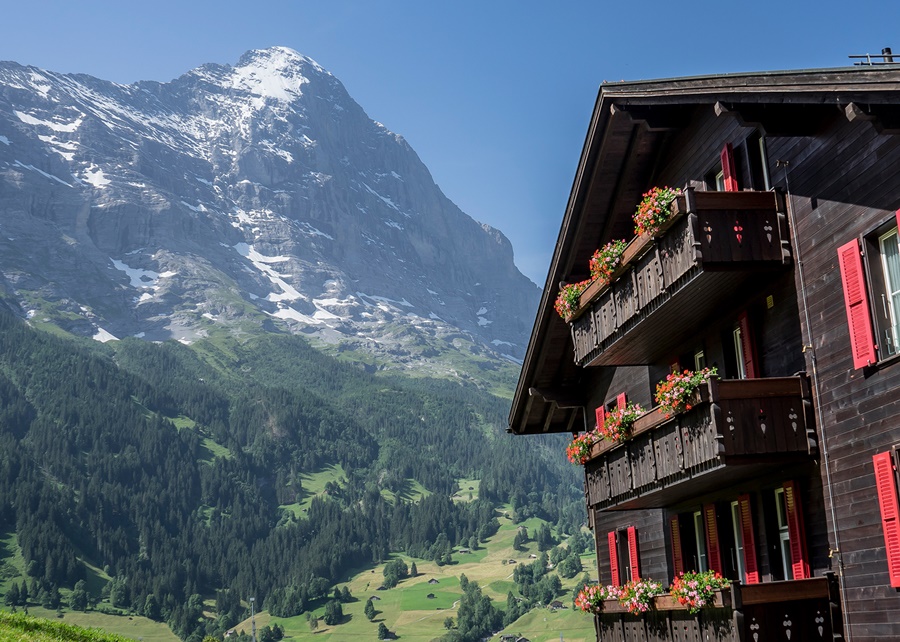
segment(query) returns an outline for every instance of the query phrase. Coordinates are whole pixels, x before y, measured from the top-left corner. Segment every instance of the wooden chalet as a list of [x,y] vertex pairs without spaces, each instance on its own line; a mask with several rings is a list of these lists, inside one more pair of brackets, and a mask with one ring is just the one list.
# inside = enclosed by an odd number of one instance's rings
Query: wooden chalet
[[[857,642],[900,640],[900,521],[896,450],[900,442],[900,65],[888,64],[837,69],[740,74],[603,84],[599,92],[510,413],[509,431],[518,435],[591,431],[604,412],[631,401],[653,409],[655,386],[674,369],[718,368],[689,411],[667,417],[652,410],[635,421],[630,441],[597,442],[584,466],[586,501],[603,585],[648,577],[668,584],[682,571],[718,570],[734,582],[711,607],[693,616],[665,595],[646,616],[630,616],[613,603],[595,618],[598,640],[850,640]],[[614,238],[630,240],[622,264],[603,287],[595,283],[582,294],[576,311],[564,321],[553,308],[561,284],[586,280],[592,252]],[[644,193],[656,185],[682,188],[672,219],[657,236],[635,238],[632,216]]]

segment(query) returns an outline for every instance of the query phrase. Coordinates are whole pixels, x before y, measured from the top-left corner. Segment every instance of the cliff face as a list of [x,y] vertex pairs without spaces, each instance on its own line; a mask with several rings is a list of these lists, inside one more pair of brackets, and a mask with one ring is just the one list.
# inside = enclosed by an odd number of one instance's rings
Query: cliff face
[[0,275],[5,298],[30,318],[102,340],[133,335],[155,340],[191,341],[215,332],[291,331],[343,348],[367,350],[391,364],[447,371],[456,353],[490,362],[523,356],[540,290],[515,268],[510,243],[499,231],[472,220],[443,195],[416,154],[403,139],[369,118],[336,78],[307,57],[279,47],[245,53],[236,66],[206,64],[169,83],[144,82],[123,86],[82,75],[66,75],[0,62]]

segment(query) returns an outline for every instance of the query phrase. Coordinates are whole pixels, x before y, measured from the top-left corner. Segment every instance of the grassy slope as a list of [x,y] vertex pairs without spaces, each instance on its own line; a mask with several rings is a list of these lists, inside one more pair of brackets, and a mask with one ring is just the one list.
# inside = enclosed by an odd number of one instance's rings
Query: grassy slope
[[32,616],[0,612],[0,642],[121,642],[127,639],[104,631],[89,630],[58,620],[48,620]]
[[[471,580],[477,581],[485,594],[492,598],[498,607],[505,608],[507,592],[516,589],[511,577],[515,566],[502,561],[515,560],[519,563],[530,563],[530,554],[539,552],[533,542],[528,544],[525,551],[514,551],[512,544],[517,528],[509,519],[500,517],[501,528],[484,547],[468,555],[454,555],[454,565],[440,567],[432,562],[404,557],[408,564],[415,560],[419,574],[416,578],[407,578],[392,590],[376,591],[383,578],[383,565],[359,573],[347,582],[355,601],[343,605],[344,621],[339,625],[327,626],[320,620],[317,632],[311,631],[304,615],[291,618],[275,618],[264,612],[256,616],[257,629],[277,621],[295,641],[376,639],[378,623],[382,622],[403,640],[428,641],[445,634],[443,623],[446,617],[456,617],[456,607],[461,594],[458,577],[463,573]],[[555,613],[543,608],[536,609],[511,625],[505,632],[524,634],[534,642],[558,640],[562,631],[567,641],[595,640],[592,617],[571,610],[571,591],[577,579],[563,581],[565,592],[559,599],[570,608]],[[377,613],[373,621],[369,622],[363,613],[366,599],[374,595],[381,599],[374,602]],[[542,522],[535,518],[522,523],[531,531]],[[237,629],[250,632],[249,620],[238,625]],[[325,612],[323,604],[313,612],[321,618]],[[587,569],[592,563],[592,554],[583,557]],[[429,579],[436,579],[439,584],[428,584]]]
[[[354,602],[343,605],[345,617],[341,625],[327,626],[320,620],[318,632],[312,633],[304,615],[285,619],[272,617],[265,611],[256,616],[257,629],[278,621],[292,639],[300,641],[376,638],[378,622],[382,622],[402,639],[413,641],[434,639],[447,631],[442,627],[446,617],[456,617],[456,609],[461,592],[458,576],[464,572],[468,578],[477,582],[498,607],[504,608],[508,590],[516,593],[512,575],[515,565],[508,562],[531,563],[530,554],[538,554],[535,542],[530,542],[524,551],[513,550],[512,544],[517,528],[524,525],[531,532],[542,523],[537,519],[530,519],[517,526],[505,517],[500,517],[501,529],[481,548],[469,554],[455,554],[453,565],[441,567],[432,562],[404,557],[408,564],[415,561],[420,575],[405,580],[392,590],[376,591],[383,579],[383,565],[360,572],[346,583],[354,597]],[[559,599],[570,608],[557,612],[538,607],[503,631],[524,635],[534,642],[554,642],[562,632],[568,642],[595,639],[592,618],[571,609],[571,590],[576,580],[562,580],[565,592]],[[93,612],[82,613],[65,611],[63,620],[57,620],[56,612],[30,606],[29,613],[52,621],[98,628],[131,639],[142,639],[147,642],[176,642],[177,638],[165,625],[137,616],[116,616]],[[329,469],[308,480],[310,491],[328,481],[337,480],[344,473],[339,469]],[[363,612],[366,598],[373,595],[381,598],[374,603],[378,612],[373,622],[368,621]],[[14,535],[9,534],[0,540],[7,550],[18,550]],[[593,554],[585,554],[583,560],[586,569],[592,568]],[[250,623],[248,619],[236,627],[250,632]],[[30,639],[19,637],[4,638],[0,628],[0,641]],[[321,618],[324,613],[324,604],[313,611]],[[466,490],[473,480],[463,480],[461,484]],[[43,642],[58,638],[34,638]],[[429,579],[436,579],[438,584],[428,584]]]

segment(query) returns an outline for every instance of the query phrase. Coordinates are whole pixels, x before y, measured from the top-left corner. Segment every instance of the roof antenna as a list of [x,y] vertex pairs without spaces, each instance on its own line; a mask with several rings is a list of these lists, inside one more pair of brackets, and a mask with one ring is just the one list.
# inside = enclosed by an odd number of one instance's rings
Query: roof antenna
[[872,66],[890,64],[895,64],[894,58],[890,47],[886,47],[881,50],[881,54],[875,54],[853,55],[847,56],[851,59],[859,59],[859,62],[853,62],[854,66]]

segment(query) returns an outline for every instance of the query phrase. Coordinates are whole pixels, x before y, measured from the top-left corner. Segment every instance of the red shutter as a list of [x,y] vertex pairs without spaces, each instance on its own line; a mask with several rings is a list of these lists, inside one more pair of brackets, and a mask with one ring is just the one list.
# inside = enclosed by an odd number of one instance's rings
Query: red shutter
[[745,311],[739,315],[738,322],[740,329],[744,367],[747,378],[757,378],[759,374],[758,362],[756,354],[756,348],[754,339],[747,312]]
[[605,408],[601,405],[595,409],[595,413],[597,426],[598,431],[602,427],[605,420]]
[[632,526],[627,529],[628,541],[629,559],[631,570],[631,579],[635,581],[640,580],[637,536],[635,527]]
[[760,582],[755,546],[755,541],[752,514],[752,508],[749,495],[745,495],[738,496],[738,501],[740,516],[744,555],[744,566],[746,573],[746,584],[756,584]]
[[608,543],[610,560],[611,582],[612,586],[620,586],[619,570],[616,541],[616,531],[612,531],[608,533]]
[[706,504],[703,508],[706,540],[708,561],[708,565],[710,569],[721,574],[723,572],[720,554],[715,508],[714,504]]
[[849,328],[854,368],[859,369],[876,361],[875,346],[859,245],[856,239],[838,248],[838,256]]
[[683,551],[681,541],[681,536],[678,516],[676,515],[671,517],[669,521],[671,538],[673,553],[673,562],[674,572],[676,577],[684,572],[683,555]]
[[897,487],[891,451],[873,455],[877,493],[879,499],[890,583],[892,587],[900,588],[900,507],[898,501]]
[[617,407],[621,410],[625,408],[627,404],[627,397],[625,392],[618,394],[616,399],[617,403]]
[[734,158],[733,148],[730,143],[726,143],[723,148],[721,154],[721,160],[724,182],[724,190],[730,192],[739,191],[737,176]]
[[811,576],[809,566],[799,489],[794,481],[787,481],[783,486],[789,533],[793,579],[805,579]]

